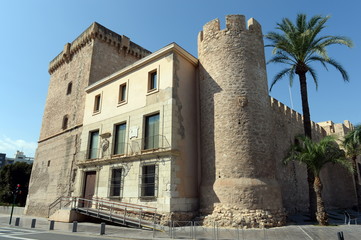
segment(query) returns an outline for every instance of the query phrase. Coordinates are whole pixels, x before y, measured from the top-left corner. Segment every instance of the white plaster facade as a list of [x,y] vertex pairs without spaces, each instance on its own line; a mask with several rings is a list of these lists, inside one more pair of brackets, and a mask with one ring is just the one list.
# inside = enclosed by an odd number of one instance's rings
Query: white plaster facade
[[[198,206],[197,179],[198,152],[197,145],[197,105],[195,88],[197,59],[175,44],[170,44],[162,49],[111,75],[93,84],[86,88],[85,107],[79,154],[77,158],[79,174],[76,174],[76,179],[74,196],[84,196],[85,173],[89,171],[96,171],[96,179],[94,197],[111,198],[110,194],[112,169],[122,168],[121,194],[117,199],[127,202],[135,203],[157,207],[157,211],[166,213],[195,211]],[[145,134],[144,132],[146,117],[153,114],[159,114],[159,146],[145,150],[144,144]],[[141,192],[142,166],[152,164],[156,165],[155,192],[154,198],[143,198]],[[125,149],[123,154],[114,154],[115,134],[115,125],[121,123],[126,124]],[[90,133],[95,130],[99,131],[98,148],[97,158],[89,159]],[[149,90],[150,73],[157,72],[157,83],[155,89]],[[100,95],[100,104],[99,111],[94,111],[95,98]],[[126,92],[124,99],[119,103],[120,96]],[[119,91],[124,84],[126,84],[126,91]]]

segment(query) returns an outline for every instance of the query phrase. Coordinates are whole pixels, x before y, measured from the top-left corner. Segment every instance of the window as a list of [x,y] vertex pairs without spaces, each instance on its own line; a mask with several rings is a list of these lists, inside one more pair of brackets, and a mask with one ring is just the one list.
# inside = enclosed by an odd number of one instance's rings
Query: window
[[63,117],[62,126],[63,131],[64,130],[68,128],[68,115],[66,115]]
[[101,101],[101,95],[99,94],[95,96],[94,103],[94,107],[93,112],[95,113],[100,111]]
[[154,71],[152,72],[149,73],[148,88],[148,91],[153,91],[157,89],[158,82],[156,81],[158,80],[157,75],[157,71]]
[[88,155],[88,159],[94,159],[98,157],[98,147],[99,135],[99,131],[98,130],[90,132],[89,143]]
[[145,121],[145,126],[144,145],[144,150],[150,149],[154,149],[159,148],[159,112],[158,114],[150,115],[151,116],[146,116]]
[[152,165],[146,165],[142,166],[141,183],[141,197],[155,197],[156,195],[156,177],[157,179],[156,172],[156,165],[154,164]]
[[119,154],[123,154],[125,153],[125,149],[126,143],[125,144],[126,134],[126,123],[122,123],[122,124],[115,125],[114,142],[114,150],[113,154],[115,155]]
[[111,177],[110,182],[110,196],[113,197],[120,197],[121,195],[122,185],[121,187],[122,179],[122,168],[118,168],[120,169],[112,169]]
[[68,84],[67,91],[67,95],[70,95],[72,90],[72,82],[69,82]]
[[119,90],[119,97],[118,102],[119,104],[122,103],[126,102],[126,98],[127,86],[125,82],[124,84],[120,85]]

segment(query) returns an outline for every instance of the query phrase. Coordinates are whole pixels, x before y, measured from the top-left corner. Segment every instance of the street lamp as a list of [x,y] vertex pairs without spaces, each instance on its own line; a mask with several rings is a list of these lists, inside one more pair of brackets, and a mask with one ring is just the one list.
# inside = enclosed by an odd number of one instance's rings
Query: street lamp
[[20,192],[20,184],[17,184],[17,186],[15,192],[13,192],[13,200],[11,212],[9,223],[9,225],[11,225],[12,217],[15,203],[17,196]]

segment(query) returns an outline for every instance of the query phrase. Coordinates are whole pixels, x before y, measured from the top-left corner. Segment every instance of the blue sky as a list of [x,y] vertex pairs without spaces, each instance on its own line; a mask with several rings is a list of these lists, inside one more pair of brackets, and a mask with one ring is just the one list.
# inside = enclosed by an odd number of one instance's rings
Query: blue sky
[[[330,56],[340,61],[350,76],[350,83],[344,83],[339,73],[330,67],[328,72],[318,64],[319,88],[316,92],[314,83],[309,81],[309,101],[312,119],[316,122],[329,120],[340,122],[346,119],[354,123],[361,123],[361,108],[359,99],[361,86],[360,72],[361,38],[359,27],[361,23],[361,4],[358,0],[348,1],[337,1],[305,0],[301,1],[285,0],[254,0],[250,1],[236,0],[181,1],[163,0],[105,0],[101,1],[89,0],[64,0],[60,1],[38,0],[14,0],[0,2],[0,14],[1,32],[0,43],[1,99],[0,104],[2,115],[0,119],[0,151],[12,157],[17,150],[23,150],[27,156],[34,156],[40,131],[43,112],[46,100],[49,77],[48,64],[61,51],[67,42],[71,42],[95,21],[116,32],[127,36],[134,42],[154,52],[174,41],[192,54],[197,57],[197,35],[205,23],[216,18],[220,18],[223,29],[226,14],[243,14],[248,19],[252,17],[261,23],[264,34],[274,30],[275,25],[285,16],[293,20],[298,13],[306,13],[309,17],[317,14],[332,15],[323,34],[342,35],[352,38],[355,46],[351,49],[343,46],[336,46],[329,49]],[[287,78],[275,85],[270,95],[299,112],[302,112],[300,101],[298,82],[291,88],[292,103]],[[267,65],[269,83],[281,66]],[[266,58],[270,59],[271,49],[265,48]]]

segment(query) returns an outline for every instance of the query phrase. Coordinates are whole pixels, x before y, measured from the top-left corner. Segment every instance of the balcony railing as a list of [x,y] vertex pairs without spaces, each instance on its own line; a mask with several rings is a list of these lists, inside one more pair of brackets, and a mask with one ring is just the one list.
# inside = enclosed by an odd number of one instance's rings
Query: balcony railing
[[117,158],[128,157],[136,155],[145,154],[151,152],[159,152],[171,149],[170,148],[170,145],[166,137],[162,135],[156,135],[151,137],[145,138],[132,139],[128,142],[123,142],[118,144],[117,152],[114,152],[114,146],[110,146],[108,141],[104,141],[100,143],[101,147],[99,148],[94,148],[83,151],[77,153],[77,157],[78,161],[97,160],[104,160],[108,159]]

